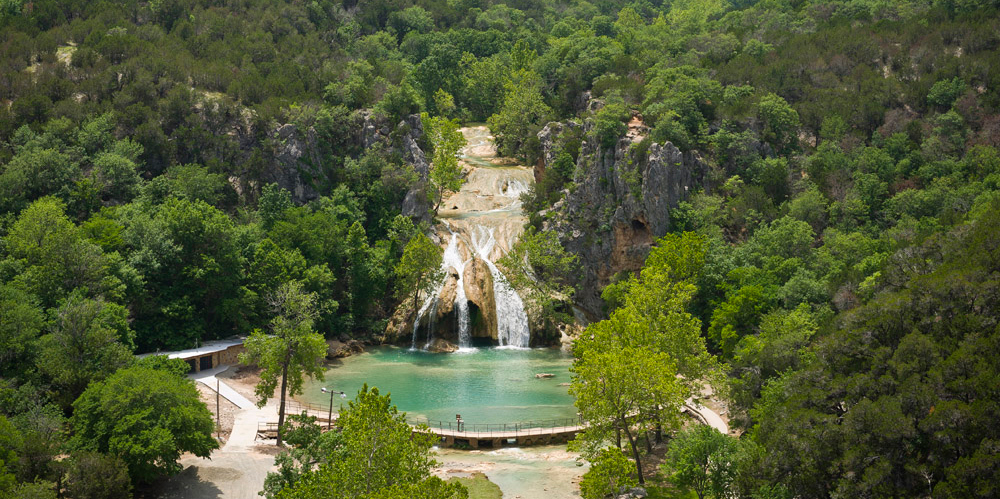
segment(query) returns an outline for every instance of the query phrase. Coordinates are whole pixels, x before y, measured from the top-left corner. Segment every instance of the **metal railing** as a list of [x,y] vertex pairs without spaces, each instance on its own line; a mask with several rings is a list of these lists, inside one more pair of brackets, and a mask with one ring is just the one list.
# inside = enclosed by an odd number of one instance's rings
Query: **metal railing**
[[[293,400],[287,400],[285,412],[286,415],[300,414],[304,412],[311,416],[315,416],[319,419],[326,421],[330,410],[329,406],[324,406],[319,404],[305,403]],[[334,419],[336,419],[337,413],[334,414]]]
[[455,421],[448,421],[432,420],[421,418],[409,418],[408,423],[413,426],[425,425],[432,430],[447,430],[456,432],[473,433],[506,434],[513,433],[519,435],[536,435],[557,433],[557,429],[566,429],[584,426],[581,418],[566,418],[504,423],[470,423]]
[[264,422],[258,422],[257,435],[256,433],[255,439],[264,438],[266,439],[273,438],[271,435],[277,435],[278,427],[278,423]]

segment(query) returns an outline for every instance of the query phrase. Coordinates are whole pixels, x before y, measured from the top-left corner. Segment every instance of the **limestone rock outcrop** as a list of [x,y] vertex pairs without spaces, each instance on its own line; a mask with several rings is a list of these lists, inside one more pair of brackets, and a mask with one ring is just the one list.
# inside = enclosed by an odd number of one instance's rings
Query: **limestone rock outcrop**
[[[262,171],[261,180],[265,183],[275,183],[291,193],[294,202],[301,204],[320,197],[317,186],[323,185],[327,179],[325,174],[316,130],[312,127],[304,128],[290,123],[277,126],[269,133],[276,147],[273,156],[267,159],[267,167]],[[409,115],[394,126],[368,109],[353,115],[354,127],[358,132],[351,140],[354,145],[364,149],[381,146],[399,154],[403,162],[412,166],[418,177],[417,181],[408,189],[402,208],[403,214],[418,220],[430,221],[429,202],[424,194],[429,172],[429,163],[419,144],[423,129],[418,115]],[[241,191],[247,186],[238,181],[237,189]]]
[[[602,317],[603,302],[599,293],[617,273],[640,270],[655,239],[666,234],[670,226],[670,211],[692,191],[702,186],[709,168],[696,152],[683,153],[669,142],[658,144],[646,138],[648,131],[637,116],[629,125],[627,134],[610,147],[604,147],[590,134],[594,122],[588,119],[582,125],[583,138],[578,155],[573,189],[564,191],[563,198],[549,209],[541,212],[544,230],[556,230],[566,250],[579,255],[583,271],[579,291],[576,295],[577,304],[590,321]],[[581,125],[569,123],[549,123],[539,134],[545,163],[553,161],[560,148],[559,137]]]
[[321,179],[324,175],[321,170],[322,161],[319,154],[316,132],[313,128],[301,129],[293,124],[283,124],[274,129],[271,136],[277,146],[268,166],[261,175],[264,183],[275,183],[290,192],[293,200],[298,203],[304,203],[319,197],[315,182],[307,182],[304,178]]
[[385,119],[381,119],[370,111],[362,111],[360,115],[361,121],[361,143],[365,149],[381,144],[398,152],[405,163],[412,165],[418,177],[417,182],[407,191],[402,208],[402,214],[417,220],[431,222],[430,202],[425,195],[430,166],[425,154],[417,143],[424,133],[419,115],[414,114],[408,116],[393,127]]
[[493,281],[492,273],[481,259],[474,259],[466,265],[463,281],[467,299],[470,304],[470,337],[475,338],[488,338],[496,341],[498,331]]

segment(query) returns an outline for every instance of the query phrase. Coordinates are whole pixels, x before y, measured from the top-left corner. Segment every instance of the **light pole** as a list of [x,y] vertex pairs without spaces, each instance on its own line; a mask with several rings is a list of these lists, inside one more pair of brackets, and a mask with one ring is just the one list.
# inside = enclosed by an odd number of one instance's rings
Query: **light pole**
[[342,399],[346,398],[345,392],[341,391],[336,391],[325,388],[327,387],[322,387],[321,392],[330,394],[330,399],[328,417],[328,430],[332,428],[332,408],[333,404],[334,394],[339,394]]

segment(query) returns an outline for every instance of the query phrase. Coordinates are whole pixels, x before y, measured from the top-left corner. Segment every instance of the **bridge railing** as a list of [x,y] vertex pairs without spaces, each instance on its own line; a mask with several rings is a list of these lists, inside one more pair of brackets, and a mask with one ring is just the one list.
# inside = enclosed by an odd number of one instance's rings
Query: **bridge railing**
[[[318,420],[326,421],[329,414],[329,406],[324,406],[319,404],[305,403],[293,400],[288,400],[286,403],[286,415],[300,414],[304,412],[311,416],[315,416]],[[337,419],[337,414],[334,412],[333,419]]]
[[258,422],[257,433],[254,440],[261,439],[268,439],[273,438],[277,435],[278,427],[278,423],[264,422]]
[[579,418],[567,418],[511,422],[513,423],[470,423],[454,421],[445,421],[420,418],[408,418],[408,423],[414,426],[424,425],[433,430],[446,430],[458,432],[477,433],[495,433],[500,434],[512,432],[523,435],[551,433],[552,429],[559,428],[582,426],[584,422]]

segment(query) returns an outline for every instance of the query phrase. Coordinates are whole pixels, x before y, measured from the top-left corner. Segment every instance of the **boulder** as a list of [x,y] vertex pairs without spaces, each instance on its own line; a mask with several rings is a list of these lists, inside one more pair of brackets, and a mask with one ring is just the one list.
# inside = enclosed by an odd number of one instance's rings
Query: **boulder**
[[643,499],[647,497],[647,492],[644,488],[636,487],[622,492],[615,496],[615,499]]
[[449,353],[454,352],[458,350],[458,346],[453,343],[446,340],[442,338],[435,338],[427,348],[428,351],[435,353]]
[[554,378],[555,376],[554,374],[550,373],[539,373],[534,375],[536,379],[541,379]]
[[356,353],[360,353],[364,351],[364,344],[356,339],[351,339],[346,342],[338,340],[327,340],[328,349],[327,350],[327,359],[340,358],[349,356]]

